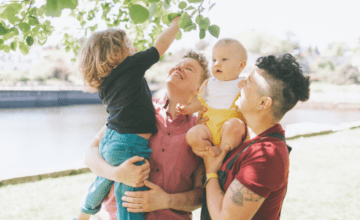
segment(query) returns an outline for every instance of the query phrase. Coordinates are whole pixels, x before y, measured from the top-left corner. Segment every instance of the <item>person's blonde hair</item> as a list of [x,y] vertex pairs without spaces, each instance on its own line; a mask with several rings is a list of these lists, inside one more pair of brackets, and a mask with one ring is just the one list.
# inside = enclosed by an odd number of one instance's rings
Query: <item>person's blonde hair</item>
[[232,38],[223,38],[219,40],[218,40],[214,46],[213,49],[221,46],[230,45],[232,46],[238,51],[241,58],[242,59],[246,61],[247,61],[248,57],[247,51],[246,50],[244,46],[239,40]]
[[126,36],[125,31],[118,29],[109,29],[104,31],[94,32],[87,41],[86,46],[81,50],[79,69],[83,77],[84,81],[84,90],[94,92],[98,90],[105,77],[107,77],[115,67],[119,65],[126,57],[130,55],[131,48],[131,44],[129,40]]
[[208,66],[208,62],[204,54],[195,52],[195,51],[190,50],[182,57],[185,58],[191,58],[195,60],[199,63],[203,70],[202,73],[200,80],[200,85],[207,79],[210,77]]

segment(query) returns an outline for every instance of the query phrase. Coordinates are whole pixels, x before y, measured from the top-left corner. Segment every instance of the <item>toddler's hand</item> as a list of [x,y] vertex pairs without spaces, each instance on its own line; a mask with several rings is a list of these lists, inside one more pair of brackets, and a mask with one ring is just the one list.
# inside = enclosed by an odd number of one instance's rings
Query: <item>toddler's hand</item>
[[221,146],[211,146],[209,147],[209,146],[205,148],[209,151],[209,152],[211,156],[215,157],[219,156],[222,151],[220,147]]
[[175,23],[178,24],[178,22],[181,16],[180,15],[176,17],[171,21],[171,23]]
[[176,115],[188,115],[189,113],[187,109],[187,106],[186,105],[182,105],[178,103],[176,107]]

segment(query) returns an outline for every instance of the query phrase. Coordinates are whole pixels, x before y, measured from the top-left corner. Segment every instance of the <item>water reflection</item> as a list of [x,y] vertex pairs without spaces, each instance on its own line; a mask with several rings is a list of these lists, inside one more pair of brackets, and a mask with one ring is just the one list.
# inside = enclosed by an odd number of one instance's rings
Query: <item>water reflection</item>
[[[80,163],[86,149],[97,132],[106,122],[107,114],[103,105],[83,105],[62,107],[23,109],[0,109],[0,131],[2,138],[0,158],[0,179],[16,175],[24,175],[38,170],[51,172],[55,169],[61,169],[65,164],[70,166],[75,162]],[[334,125],[350,121],[360,120],[360,113],[356,110],[336,110],[314,109],[293,109],[282,119],[282,124],[286,130],[286,125],[301,122],[310,122],[330,124]]]

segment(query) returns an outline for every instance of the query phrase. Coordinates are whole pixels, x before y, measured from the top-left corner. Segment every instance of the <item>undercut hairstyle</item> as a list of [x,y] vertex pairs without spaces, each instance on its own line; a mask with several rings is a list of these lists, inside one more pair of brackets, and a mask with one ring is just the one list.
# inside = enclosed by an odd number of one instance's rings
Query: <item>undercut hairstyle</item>
[[213,48],[216,48],[220,46],[226,46],[232,44],[239,52],[243,60],[247,61],[248,57],[247,52],[245,48],[241,42],[233,38],[223,38],[219,40],[218,40],[214,46]]
[[104,79],[106,77],[110,74],[112,70],[122,62],[129,54],[131,46],[131,43],[126,36],[125,31],[118,29],[109,29],[104,31],[94,32],[87,41],[86,46],[81,50],[79,69],[83,77],[84,81],[84,91],[96,92]]
[[208,66],[208,61],[206,59],[205,55],[201,53],[198,53],[194,51],[190,50],[182,57],[185,58],[191,58],[198,61],[203,70],[200,81],[200,85],[207,79],[210,77]]
[[310,87],[309,76],[304,76],[303,72],[299,64],[296,60],[297,59],[288,53],[280,56],[276,57],[272,55],[258,58],[255,65],[259,68],[266,70],[267,74],[262,74],[268,83],[270,88],[263,92],[268,94],[273,100],[273,104],[272,109],[273,113],[276,118],[280,119],[290,110],[295,106],[298,101],[307,101],[309,98]]

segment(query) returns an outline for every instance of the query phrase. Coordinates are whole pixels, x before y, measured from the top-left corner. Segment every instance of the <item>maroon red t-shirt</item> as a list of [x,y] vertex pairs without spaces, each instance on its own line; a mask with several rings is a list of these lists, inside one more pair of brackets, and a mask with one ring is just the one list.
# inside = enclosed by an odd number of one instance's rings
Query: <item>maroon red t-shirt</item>
[[[272,137],[265,137],[252,145],[241,154],[234,164],[232,168],[229,172],[224,187],[225,192],[228,189],[231,183],[235,178],[243,185],[250,190],[266,199],[252,219],[254,220],[261,219],[274,220],[279,219],[282,203],[285,196],[287,184],[288,184],[289,164],[289,154],[286,144],[280,139]],[[225,162],[220,169],[225,170],[227,163],[239,153],[243,149],[253,141],[262,137],[267,134],[275,132],[285,134],[280,124],[276,124],[276,125],[250,140],[243,143],[233,151],[229,153]]]

